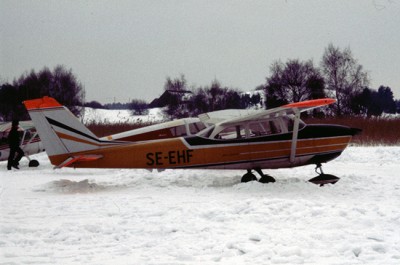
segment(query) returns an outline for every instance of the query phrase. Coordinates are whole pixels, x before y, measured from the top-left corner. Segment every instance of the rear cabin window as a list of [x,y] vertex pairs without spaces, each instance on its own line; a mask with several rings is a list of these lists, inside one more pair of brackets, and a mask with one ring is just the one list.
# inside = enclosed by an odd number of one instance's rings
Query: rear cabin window
[[249,129],[250,137],[254,137],[267,135],[271,134],[271,130],[269,124],[266,122],[257,122],[255,123],[250,123],[249,125]]
[[179,125],[181,126],[177,126],[170,129],[172,136],[176,137],[185,136],[187,135],[186,130],[186,129],[185,125]]

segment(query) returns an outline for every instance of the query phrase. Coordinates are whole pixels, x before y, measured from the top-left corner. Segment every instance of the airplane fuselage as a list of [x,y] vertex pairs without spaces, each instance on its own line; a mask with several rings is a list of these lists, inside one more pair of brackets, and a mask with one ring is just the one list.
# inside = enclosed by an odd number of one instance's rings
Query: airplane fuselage
[[204,138],[200,136],[192,136],[140,142],[101,148],[96,150],[49,156],[53,165],[59,165],[72,156],[95,154],[102,158],[89,162],[76,162],[71,166],[79,168],[133,168],[162,169],[183,168],[234,169],[242,169],[257,168],[268,169],[301,166],[301,165],[323,163],[331,160],[340,155],[349,143],[356,130],[347,127],[334,125],[307,125],[298,132],[295,160],[290,161],[292,138],[292,132],[248,138],[224,140]]

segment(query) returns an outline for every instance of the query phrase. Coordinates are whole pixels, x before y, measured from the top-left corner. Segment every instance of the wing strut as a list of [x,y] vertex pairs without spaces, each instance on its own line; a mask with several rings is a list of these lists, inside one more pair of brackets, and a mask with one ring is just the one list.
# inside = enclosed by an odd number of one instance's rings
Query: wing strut
[[293,108],[294,114],[295,114],[294,119],[293,133],[291,146],[290,163],[294,163],[295,161],[296,152],[298,136],[299,127],[300,119],[300,112],[298,108]]

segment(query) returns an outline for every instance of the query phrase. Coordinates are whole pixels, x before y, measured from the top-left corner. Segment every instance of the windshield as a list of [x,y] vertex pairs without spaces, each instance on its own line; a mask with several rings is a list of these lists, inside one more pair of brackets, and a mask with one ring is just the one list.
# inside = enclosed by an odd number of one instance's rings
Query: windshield
[[[292,132],[294,127],[294,115],[290,115],[282,117],[282,119],[286,126],[287,126],[288,132]],[[305,124],[300,118],[299,123],[299,130],[305,127]]]
[[210,138],[209,137],[213,131],[215,127],[215,125],[213,125],[211,126],[206,128],[199,132],[197,135],[198,136],[206,138]]

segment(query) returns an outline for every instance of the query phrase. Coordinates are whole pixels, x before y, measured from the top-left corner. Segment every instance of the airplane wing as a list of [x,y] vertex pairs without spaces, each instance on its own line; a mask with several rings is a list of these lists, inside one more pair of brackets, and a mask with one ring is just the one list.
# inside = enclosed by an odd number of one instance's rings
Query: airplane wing
[[0,123],[0,132],[3,133],[7,132],[8,133],[11,129],[11,124],[13,123],[9,122],[3,122],[5,123]]
[[221,125],[225,125],[235,123],[239,123],[245,121],[253,120],[257,120],[270,117],[277,115],[285,115],[294,114],[310,110],[316,108],[328,105],[337,101],[334,99],[329,98],[320,99],[310,100],[300,102],[292,103],[279,107],[267,110],[256,110],[252,112],[247,115],[237,116],[234,118],[222,120]]
[[[32,121],[20,121],[19,124],[19,130],[22,131],[28,130],[34,128],[34,126]],[[3,122],[5,123],[0,123],[0,132],[5,133],[3,132],[7,132],[7,133],[11,130],[12,124],[12,122]]]
[[283,107],[288,108],[297,109],[301,112],[302,112],[316,108],[328,105],[336,102],[336,100],[331,98],[325,98],[321,99],[317,99],[304,101],[300,102],[292,103],[282,106]]
[[203,123],[210,124],[215,124],[221,122],[225,120],[233,119],[234,118],[247,116],[255,113],[259,110],[239,109],[225,109],[227,110],[222,110],[204,113],[199,115],[198,117]]

